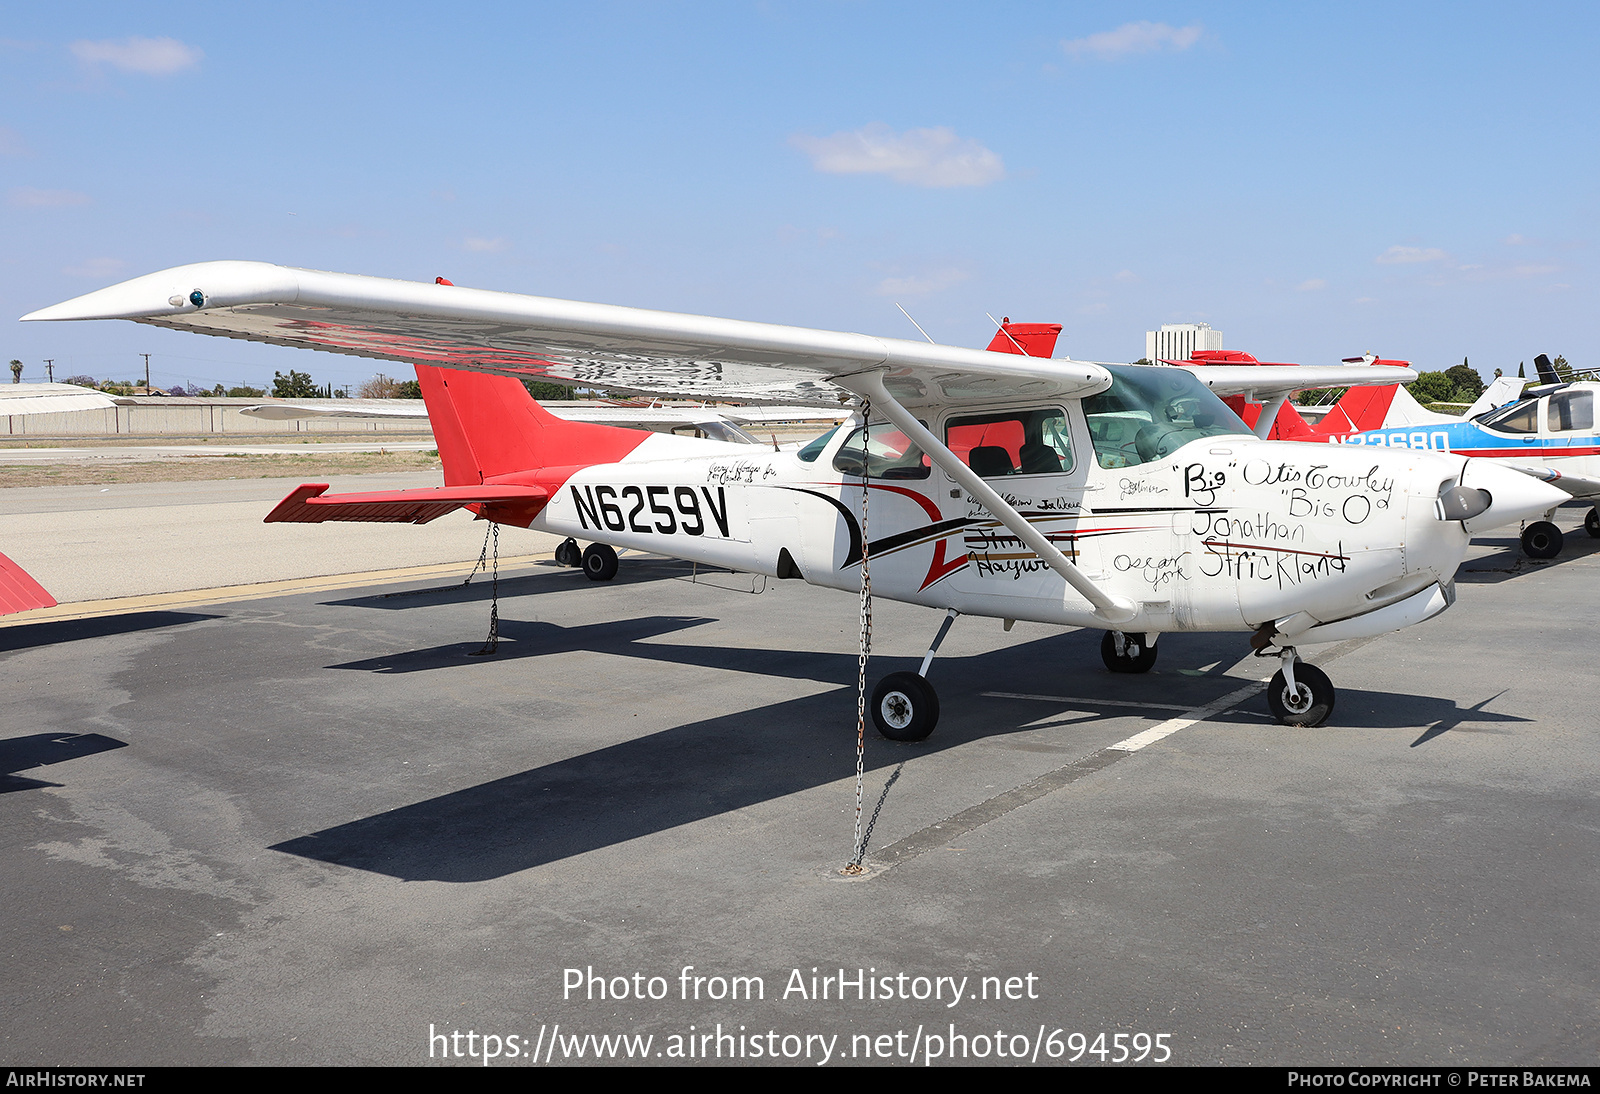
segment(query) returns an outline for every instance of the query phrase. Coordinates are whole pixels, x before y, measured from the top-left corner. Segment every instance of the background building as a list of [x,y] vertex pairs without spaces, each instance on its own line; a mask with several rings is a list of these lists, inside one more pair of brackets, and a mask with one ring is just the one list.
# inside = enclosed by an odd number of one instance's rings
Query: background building
[[1220,350],[1225,348],[1223,333],[1212,329],[1208,324],[1188,324],[1162,325],[1157,330],[1146,332],[1144,358],[1154,363],[1164,359],[1173,360],[1186,360],[1194,350]]

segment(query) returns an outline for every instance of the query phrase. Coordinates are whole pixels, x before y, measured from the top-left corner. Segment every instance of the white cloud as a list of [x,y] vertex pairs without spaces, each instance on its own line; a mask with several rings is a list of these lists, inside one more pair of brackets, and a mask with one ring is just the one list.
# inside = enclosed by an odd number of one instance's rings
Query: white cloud
[[469,252],[491,253],[505,250],[510,245],[506,239],[499,237],[492,238],[468,237],[463,240],[462,247]]
[[1314,278],[1302,282],[1296,286],[1296,291],[1303,292],[1311,292],[1321,290],[1327,288],[1327,283],[1324,279]]
[[69,190],[48,190],[29,187],[14,187],[8,193],[8,203],[14,207],[31,208],[56,208],[89,204],[91,200],[87,194]]
[[975,140],[959,138],[949,127],[911,129],[898,135],[881,123],[874,123],[857,130],[836,133],[829,137],[793,136],[789,142],[811,157],[815,170],[837,174],[883,174],[896,181],[926,187],[983,186],[1006,177],[1002,158]]
[[115,277],[127,264],[122,260],[106,257],[88,259],[76,266],[65,268],[62,272],[70,276],[100,279]]
[[80,40],[72,42],[69,48],[78,60],[89,66],[106,65],[121,71],[150,75],[168,75],[196,66],[203,55],[201,51],[171,38],[152,38],[130,37],[122,40]]
[[1421,248],[1396,245],[1390,248],[1374,260],[1379,264],[1411,264],[1441,261],[1449,257],[1443,250],[1436,248]]
[[1199,24],[1178,28],[1166,24],[1141,21],[1123,25],[1111,31],[1096,33],[1083,38],[1063,41],[1061,46],[1068,56],[1076,58],[1090,55],[1107,60],[1138,54],[1163,51],[1180,52],[1188,49],[1199,39],[1203,31]]
[[1511,246],[1516,246],[1525,245],[1533,242],[1519,233],[1514,233],[1504,238],[1502,242],[1506,245]]
[[923,274],[884,278],[874,290],[880,295],[894,297],[909,297],[926,295],[947,289],[968,279],[970,275],[964,271],[954,268],[946,268]]

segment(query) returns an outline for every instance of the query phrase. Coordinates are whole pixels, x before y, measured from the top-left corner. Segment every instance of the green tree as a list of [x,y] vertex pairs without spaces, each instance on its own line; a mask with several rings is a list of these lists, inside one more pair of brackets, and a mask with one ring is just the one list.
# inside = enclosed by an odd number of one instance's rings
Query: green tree
[[246,386],[239,386],[227,390],[226,395],[231,398],[260,398],[266,395],[264,390]]
[[576,398],[574,389],[565,385],[524,379],[522,382],[524,386],[535,399],[543,401],[572,400]]
[[322,391],[312,380],[308,373],[301,373],[291,369],[287,377],[275,371],[272,395],[277,398],[316,398],[322,396]]
[[23,369],[23,365],[21,361],[17,359],[12,359],[9,363],[10,369],[13,375],[13,383],[20,383]]
[[1455,399],[1442,401],[1472,402],[1481,395],[1485,387],[1481,377],[1464,359],[1463,364],[1446,370],[1445,377],[1450,380],[1455,392]]
[[1408,390],[1419,403],[1438,403],[1455,401],[1455,384],[1445,371],[1421,372],[1417,379],[1408,385]]
[[1574,379],[1573,371],[1567,359],[1562,355],[1557,355],[1551,362],[1560,380],[1569,382]]

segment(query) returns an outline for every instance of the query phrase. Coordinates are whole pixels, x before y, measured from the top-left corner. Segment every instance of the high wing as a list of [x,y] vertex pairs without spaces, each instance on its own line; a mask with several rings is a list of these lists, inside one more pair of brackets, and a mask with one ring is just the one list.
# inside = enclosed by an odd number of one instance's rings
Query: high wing
[[1108,388],[1111,374],[1097,364],[1038,358],[852,334],[290,268],[263,263],[226,261],[190,265],[141,277],[23,316],[24,320],[129,319],[158,326],[388,360],[421,363],[642,394],[837,407],[842,397],[834,383],[868,373],[880,374],[885,391],[906,404],[1014,397],[1079,398]]
[[1244,394],[1253,402],[1264,402],[1302,390],[1410,383],[1418,376],[1412,368],[1384,365],[1303,365],[1281,364],[1255,365],[1198,365],[1185,362],[1177,365],[1189,371],[1220,396]]

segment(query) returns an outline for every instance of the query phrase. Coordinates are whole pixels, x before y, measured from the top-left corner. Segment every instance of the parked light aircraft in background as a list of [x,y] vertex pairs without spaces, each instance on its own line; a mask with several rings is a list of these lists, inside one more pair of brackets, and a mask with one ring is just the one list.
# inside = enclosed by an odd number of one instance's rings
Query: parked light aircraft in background
[[[113,398],[93,389],[68,384],[46,383],[16,383],[0,386],[0,418],[11,419],[16,417],[109,408],[117,405]],[[56,600],[20,566],[0,553],[0,616],[56,605]]]
[[[1260,439],[1214,394],[1254,393],[1271,401],[1317,383],[1389,383],[1412,378],[1410,371],[1376,367],[1278,368],[1218,365],[1195,370],[1048,359],[1056,328],[1006,327],[1008,353],[238,262],[211,262],[151,274],[28,315],[31,320],[122,318],[179,329],[415,364],[445,468],[443,488],[327,496],[323,484],[300,486],[267,519],[425,522],[464,505],[486,519],[591,541],[581,560],[591,578],[613,576],[618,546],[853,591],[870,563],[872,592],[948,613],[918,673],[894,672],[878,683],[869,708],[880,731],[894,739],[921,739],[937,722],[938,699],[926,676],[941,640],[960,613],[1103,629],[1102,655],[1113,672],[1148,671],[1161,634],[1177,631],[1249,631],[1258,653],[1275,646],[1281,668],[1268,687],[1269,706],[1285,724],[1320,725],[1336,699],[1328,677],[1299,659],[1296,646],[1379,634],[1436,616],[1454,601],[1453,577],[1473,533],[1543,512],[1566,495],[1550,485],[1489,462],[1415,449],[1304,446]],[[852,409],[850,421],[793,453],[559,420],[528,396],[520,377],[619,391]]]
[[[1491,460],[1557,487],[1565,493],[1560,501],[1600,499],[1600,432],[1596,429],[1595,406],[1600,384],[1592,381],[1562,382],[1547,356],[1541,354],[1534,360],[1542,383],[1524,390],[1525,380],[1499,377],[1493,385],[1514,386],[1517,397],[1487,412],[1477,412],[1477,404],[1461,419],[1439,415],[1421,418],[1397,427],[1389,424],[1335,439],[1342,444],[1434,450]],[[1522,550],[1531,558],[1552,558],[1560,553],[1564,536],[1553,522],[1555,504],[1539,520],[1527,525],[1521,533]],[[1600,538],[1600,508],[1591,507],[1583,525],[1589,536]]]

